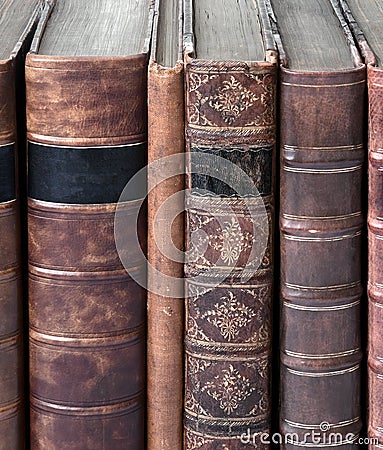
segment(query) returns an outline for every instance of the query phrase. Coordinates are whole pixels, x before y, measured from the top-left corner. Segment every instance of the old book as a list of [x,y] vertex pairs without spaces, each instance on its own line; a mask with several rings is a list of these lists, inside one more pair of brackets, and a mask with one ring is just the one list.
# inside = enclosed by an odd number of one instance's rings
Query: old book
[[24,120],[25,113],[24,70],[24,56],[30,44],[41,10],[41,3],[36,0],[24,1],[16,0],[12,2],[1,0],[0,5],[0,450],[19,450],[25,448],[24,366],[23,361],[23,311],[24,307],[22,283],[20,217],[20,196],[18,166],[23,160],[23,150],[25,145]]
[[156,12],[148,79],[148,277],[148,332],[147,355],[147,450],[182,450],[183,365],[183,318],[184,314],[183,263],[182,254],[178,255],[171,251],[174,244],[179,251],[183,251],[184,223],[182,212],[184,208],[184,108],[183,69],[181,45],[182,29],[182,3],[178,0],[158,0],[156,4]]
[[144,287],[145,265],[138,249],[128,244],[135,236],[144,239],[146,232],[145,226],[127,226],[122,237],[115,236],[115,215],[118,205],[123,216],[135,216],[140,204],[141,190],[132,191],[130,197],[120,197],[127,182],[147,163],[147,121],[146,116],[148,48],[152,17],[151,1],[109,0],[105,1],[59,0],[53,9],[49,3],[44,12],[44,18],[26,60],[29,221],[30,392],[31,449],[67,449],[74,450],[95,449],[144,449],[145,328],[146,296]]
[[382,174],[383,168],[382,158],[383,148],[383,71],[382,67],[383,55],[383,36],[381,28],[383,17],[383,4],[376,1],[364,1],[350,0],[346,2],[342,0],[341,4],[345,16],[352,29],[367,66],[368,90],[368,134],[369,138],[368,163],[369,192],[368,197],[368,222],[369,262],[368,285],[369,306],[368,321],[368,437],[375,440],[370,442],[369,449],[381,448],[383,444],[383,347],[382,341],[383,324],[383,281],[382,272],[383,248],[382,244],[383,236]]
[[259,1],[187,0],[184,4],[184,40],[186,87],[186,139],[187,161],[186,229],[187,259],[185,263],[186,314],[185,349],[186,362],[184,446],[187,450],[226,448],[235,449],[268,447],[261,440],[267,441],[270,430],[270,365],[271,343],[271,307],[273,272],[272,242],[274,181],[276,69],[277,57],[266,12]]
[[361,255],[362,224],[362,184],[364,149],[363,134],[363,119],[366,72],[349,30],[335,1],[323,0],[271,0],[277,26],[276,37],[281,44],[280,96],[281,158],[280,180],[281,186],[280,210],[281,268],[281,337],[280,428],[286,448],[316,447],[324,448],[330,445],[353,449],[361,428],[360,393],[360,363],[362,355],[360,345]]

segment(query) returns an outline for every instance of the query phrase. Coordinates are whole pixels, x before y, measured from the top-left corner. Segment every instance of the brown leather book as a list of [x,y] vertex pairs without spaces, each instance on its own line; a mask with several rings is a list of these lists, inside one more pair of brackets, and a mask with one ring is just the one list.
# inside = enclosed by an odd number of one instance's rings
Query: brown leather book
[[[137,214],[144,193],[137,188],[124,196],[125,185],[147,162],[147,72],[149,35],[153,15],[151,1],[127,2],[123,0],[93,1],[59,0],[53,9],[47,7],[42,24],[26,61],[29,211],[29,270],[31,450],[91,449],[144,450],[145,332],[146,295],[144,287],[145,261],[134,243],[137,237],[144,240],[146,233],[145,224],[129,221]],[[122,237],[118,232],[116,210],[125,226]]]
[[184,111],[183,68],[181,47],[182,27],[182,3],[178,0],[159,0],[156,4],[156,13],[148,78],[148,261],[148,333],[147,358],[147,450],[182,450],[183,367],[183,324],[184,320],[183,255],[172,254],[172,244],[181,252],[183,248],[184,232],[184,222],[182,213],[184,208]]
[[186,229],[187,259],[185,265],[186,313],[185,350],[186,372],[184,449],[191,450],[266,448],[270,436],[270,412],[271,305],[273,276],[274,173],[276,128],[275,113],[277,56],[266,12],[260,2],[234,2],[226,0],[187,0],[184,5],[184,39],[186,87],[186,136],[187,162]]
[[281,335],[280,428],[285,449],[308,447],[325,448],[332,447],[355,449],[361,427],[360,386],[360,309],[361,293],[362,185],[364,152],[363,121],[366,70],[355,46],[350,32],[335,2],[327,0],[271,0],[278,31],[276,37],[281,44],[280,97],[280,172],[281,194],[280,202],[281,276]]
[[369,266],[368,283],[369,308],[368,319],[368,424],[369,449],[381,449],[383,445],[383,346],[382,342],[383,322],[383,285],[382,268],[383,248],[382,244],[383,234],[382,174],[383,168],[382,158],[383,146],[383,71],[382,67],[383,53],[383,35],[381,27],[383,19],[383,6],[382,2],[350,0],[346,2],[342,0],[341,3],[344,14],[351,27],[367,66],[368,90],[368,100],[369,108],[368,115],[369,135],[368,164],[369,191],[368,206]]
[[23,149],[25,145],[24,119],[25,111],[24,73],[23,69],[25,52],[28,51],[41,10],[40,1],[24,1],[16,0],[12,2],[0,1],[0,450],[20,450],[25,448],[25,423],[23,341],[23,311],[24,307],[22,283],[20,215],[20,197],[18,165],[23,161]]

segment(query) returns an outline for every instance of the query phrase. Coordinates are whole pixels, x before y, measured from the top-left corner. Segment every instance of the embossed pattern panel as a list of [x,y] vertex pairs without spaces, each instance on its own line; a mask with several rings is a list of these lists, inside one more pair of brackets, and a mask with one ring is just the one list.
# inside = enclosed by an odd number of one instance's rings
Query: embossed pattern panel
[[[276,66],[270,62],[221,62],[199,60],[186,53],[186,90],[187,186],[189,190],[186,198],[188,258],[185,265],[186,313],[185,350],[186,362],[185,421],[184,450],[195,450],[268,448],[261,441],[261,433],[268,433],[270,429],[271,309],[273,268],[274,180]],[[257,242],[265,242],[264,248],[257,253]]]

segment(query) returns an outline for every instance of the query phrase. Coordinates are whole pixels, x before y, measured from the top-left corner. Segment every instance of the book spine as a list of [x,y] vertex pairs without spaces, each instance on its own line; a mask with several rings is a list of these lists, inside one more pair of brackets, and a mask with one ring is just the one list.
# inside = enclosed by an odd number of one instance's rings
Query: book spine
[[0,381],[0,447],[6,449],[19,449],[24,448],[24,425],[23,388],[23,366],[22,341],[23,337],[22,328],[22,293],[19,218],[19,205],[16,181],[17,147],[16,118],[16,94],[15,89],[16,79],[15,60],[0,61]]
[[[192,59],[188,56],[186,68],[186,124],[187,156],[186,237],[189,255],[185,267],[186,310],[185,353],[186,361],[184,447],[188,450],[226,448],[235,449],[268,447],[261,440],[261,433],[269,433],[270,419],[271,304],[273,274],[272,239],[273,217],[273,176],[275,141],[275,110],[276,66],[270,63],[214,62]],[[255,242],[263,240],[264,248],[256,248]]]
[[[184,314],[183,263],[175,258],[171,260],[171,243],[182,252],[184,237],[183,200],[184,178],[183,174],[184,166],[184,115],[183,64],[179,61],[174,68],[164,68],[151,60],[148,77],[148,156],[149,169],[148,218],[148,262],[157,272],[148,271],[148,331],[147,416],[148,450],[182,450],[183,367],[183,332]],[[170,169],[174,174],[163,182],[160,177]],[[164,208],[166,217],[161,215],[160,207]],[[166,201],[171,197],[171,205],[166,206]],[[173,159],[167,159],[173,155],[178,155]],[[176,195],[181,192],[182,197]]]
[[[119,198],[124,186],[146,163],[147,132],[146,109],[147,55],[122,58],[59,58],[29,54],[26,63],[28,146],[28,165],[29,281],[31,449],[40,449],[144,449],[145,317],[144,262],[137,247],[132,244],[136,235],[144,242],[146,233],[144,221],[137,227],[128,220],[140,207],[140,195],[136,192],[120,205]],[[115,241],[116,210],[127,220],[123,266]]]
[[383,109],[382,104],[383,72],[381,68],[368,65],[368,74],[369,112],[368,118],[369,122],[369,193],[368,216],[369,252],[369,267],[368,284],[369,306],[368,355],[369,405],[368,432],[370,437],[378,440],[378,445],[370,445],[370,448],[381,448],[383,444],[383,412],[381,407],[383,399],[383,348],[381,336],[383,319],[383,286],[382,267],[383,247],[382,243],[383,237],[383,210],[381,198],[382,190],[383,154]]
[[361,428],[360,409],[360,364],[362,355],[360,345],[361,260],[362,230],[363,221],[361,200],[364,152],[363,133],[363,119],[366,68],[362,67],[340,73],[301,73],[281,68],[281,191],[280,207],[281,251],[281,398],[280,427],[285,438],[284,447],[289,449],[315,445],[320,448],[335,444],[341,448],[354,448]]

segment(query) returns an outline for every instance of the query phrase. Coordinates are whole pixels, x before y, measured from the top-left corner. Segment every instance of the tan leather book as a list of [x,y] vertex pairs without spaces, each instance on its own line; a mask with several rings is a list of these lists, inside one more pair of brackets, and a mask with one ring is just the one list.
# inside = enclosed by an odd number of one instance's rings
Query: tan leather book
[[146,232],[144,215],[138,225],[129,221],[122,236],[115,236],[116,211],[129,219],[137,213],[144,193],[136,189],[127,197],[121,197],[128,182],[147,162],[147,71],[149,40],[153,13],[151,1],[109,0],[105,1],[59,0],[53,9],[46,7],[45,17],[26,62],[29,209],[28,213],[29,265],[31,450],[89,449],[144,450],[145,339],[146,295],[144,287],[145,262],[138,248],[131,244],[136,237],[145,240]]
[[184,231],[183,211],[184,207],[184,91],[183,87],[184,79],[181,45],[182,31],[182,3],[178,0],[159,0],[156,4],[156,12],[148,77],[148,260],[148,324],[147,367],[147,450],[182,450],[183,364],[183,329],[184,317],[183,261],[182,254],[172,256],[172,243],[179,251],[183,251]]
[[20,450],[25,448],[26,439],[25,420],[25,380],[23,351],[24,335],[24,302],[21,252],[22,242],[20,223],[20,206],[23,202],[24,193],[18,180],[24,176],[23,164],[25,157],[24,151],[25,143],[25,97],[23,68],[25,52],[28,51],[41,10],[41,2],[36,0],[24,1],[16,0],[12,2],[1,0],[0,5],[0,450]]
[[268,448],[270,440],[271,311],[273,276],[274,179],[275,169],[277,56],[266,11],[261,2],[218,0],[185,0],[184,5],[184,47],[186,90],[186,147],[187,153],[186,238],[188,256],[185,265],[186,312],[185,351],[185,450]]
[[382,171],[383,133],[383,35],[381,27],[383,19],[383,6],[382,2],[349,0],[347,2],[342,0],[341,3],[344,14],[354,34],[361,52],[367,65],[368,93],[368,177],[369,181],[368,204],[368,260],[368,295],[369,299],[368,316],[368,431],[369,449],[380,449],[383,445],[383,346],[382,342],[383,322],[383,284],[382,269],[383,247],[382,243],[383,235]]
[[365,142],[363,126],[366,83],[366,68],[359,55],[349,29],[342,16],[336,1],[322,0],[271,0],[281,44],[280,95],[280,190],[281,337],[280,426],[283,448],[290,449],[336,446],[343,449],[352,449],[357,445],[361,428],[360,379],[362,353],[360,339],[360,312],[362,289],[362,185]]

